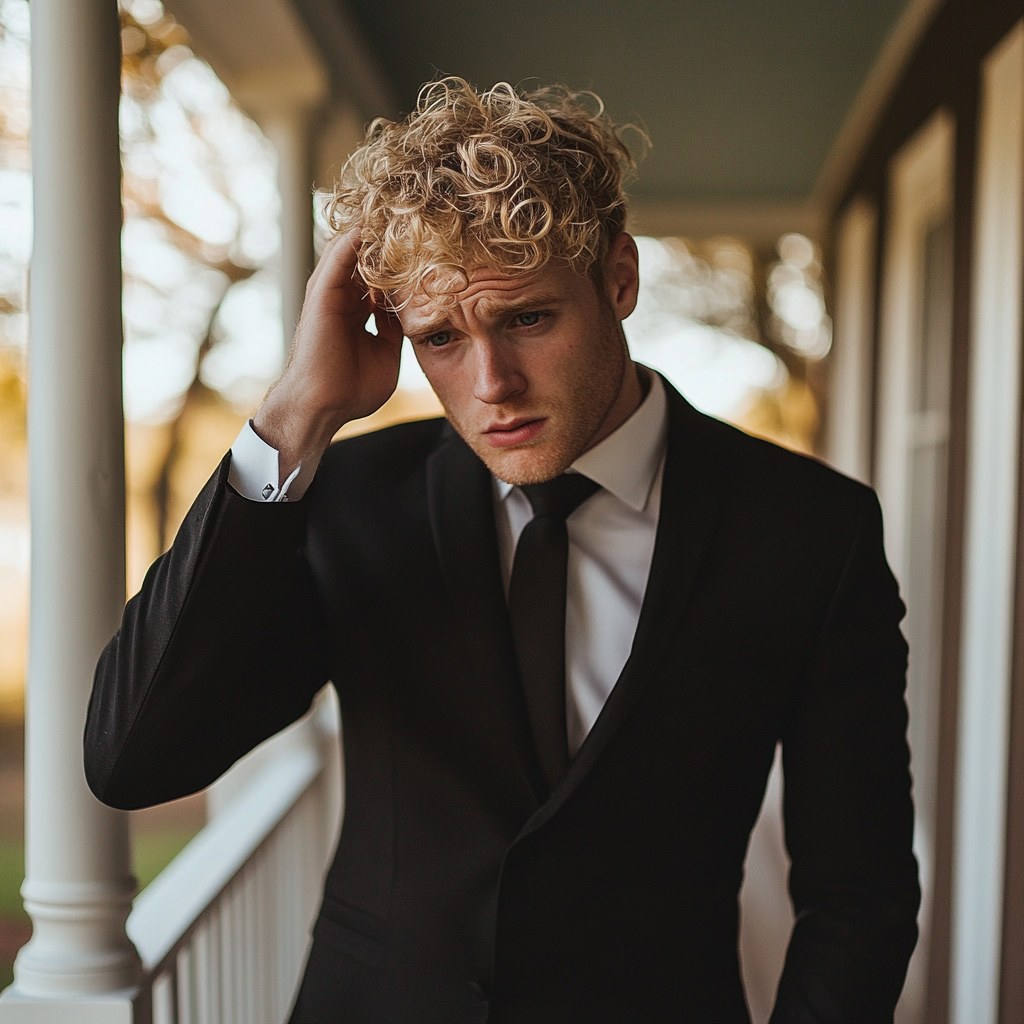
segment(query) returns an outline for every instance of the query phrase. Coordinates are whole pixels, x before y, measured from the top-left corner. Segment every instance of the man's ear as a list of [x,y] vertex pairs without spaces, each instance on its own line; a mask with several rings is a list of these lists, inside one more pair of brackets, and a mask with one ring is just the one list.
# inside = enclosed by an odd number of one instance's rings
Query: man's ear
[[636,307],[639,284],[638,251],[636,244],[631,235],[622,231],[611,243],[605,259],[605,267],[604,278],[607,297],[619,321],[626,319]]

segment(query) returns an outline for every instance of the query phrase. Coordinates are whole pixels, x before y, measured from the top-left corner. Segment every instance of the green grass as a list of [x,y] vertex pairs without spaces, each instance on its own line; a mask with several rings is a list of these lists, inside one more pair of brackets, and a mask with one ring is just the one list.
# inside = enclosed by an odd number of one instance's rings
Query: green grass
[[[28,917],[24,910],[20,893],[20,887],[24,877],[24,855],[23,844],[19,841],[5,839],[0,841],[0,917],[9,921],[28,922]],[[5,988],[13,982],[13,961],[8,957],[2,957],[0,961],[0,988]]]
[[20,887],[24,877],[24,851],[22,843],[9,840],[0,840],[0,918],[11,920],[27,920],[20,893]]
[[185,846],[195,834],[194,830],[184,829],[171,829],[147,834],[136,835],[134,841],[134,870],[140,890],[149,884]]

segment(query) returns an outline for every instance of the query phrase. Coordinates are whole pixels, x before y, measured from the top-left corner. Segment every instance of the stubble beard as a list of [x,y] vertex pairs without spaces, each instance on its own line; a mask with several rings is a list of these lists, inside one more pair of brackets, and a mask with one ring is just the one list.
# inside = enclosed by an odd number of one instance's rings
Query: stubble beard
[[[492,448],[477,433],[466,429],[446,408],[446,415],[454,428],[495,476],[506,483],[519,486],[546,482],[564,473],[590,446],[616,401],[622,388],[629,360],[625,340],[617,321],[613,328],[602,331],[604,339],[592,354],[592,366],[603,368],[604,372],[594,372],[575,375],[561,402],[547,411],[555,429],[536,441],[505,449]],[[509,420],[517,414],[515,405],[503,409]]]

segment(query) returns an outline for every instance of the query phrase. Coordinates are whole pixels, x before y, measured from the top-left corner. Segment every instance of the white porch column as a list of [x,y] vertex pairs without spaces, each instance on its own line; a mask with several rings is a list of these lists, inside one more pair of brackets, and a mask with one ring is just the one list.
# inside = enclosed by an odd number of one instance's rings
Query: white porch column
[[29,424],[32,558],[26,756],[27,877],[22,890],[34,933],[16,960],[15,985],[0,998],[0,1021],[131,1021],[130,989],[139,978],[139,959],[123,928],[133,893],[127,814],[103,806],[88,792],[83,771],[82,734],[94,667],[101,649],[117,627],[125,596],[124,529],[124,448],[121,387],[121,211],[118,118],[120,56],[117,0],[32,0],[32,152],[34,179],[34,250],[32,259]]
[[282,240],[281,263],[282,309],[285,355],[289,352],[303,303],[306,283],[314,265],[313,232],[314,225],[312,200],[313,170],[309,108],[303,105],[296,105],[273,111],[260,119],[265,133],[275,147],[278,159],[278,184],[281,201],[281,232]]

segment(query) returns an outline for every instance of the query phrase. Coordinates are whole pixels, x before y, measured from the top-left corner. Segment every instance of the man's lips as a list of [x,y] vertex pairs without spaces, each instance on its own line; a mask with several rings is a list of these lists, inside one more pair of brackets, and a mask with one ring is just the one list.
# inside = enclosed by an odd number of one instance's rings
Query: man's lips
[[546,417],[532,419],[522,418],[494,426],[483,432],[484,437],[491,446],[497,448],[509,447],[526,443],[536,438],[542,431],[546,423]]

